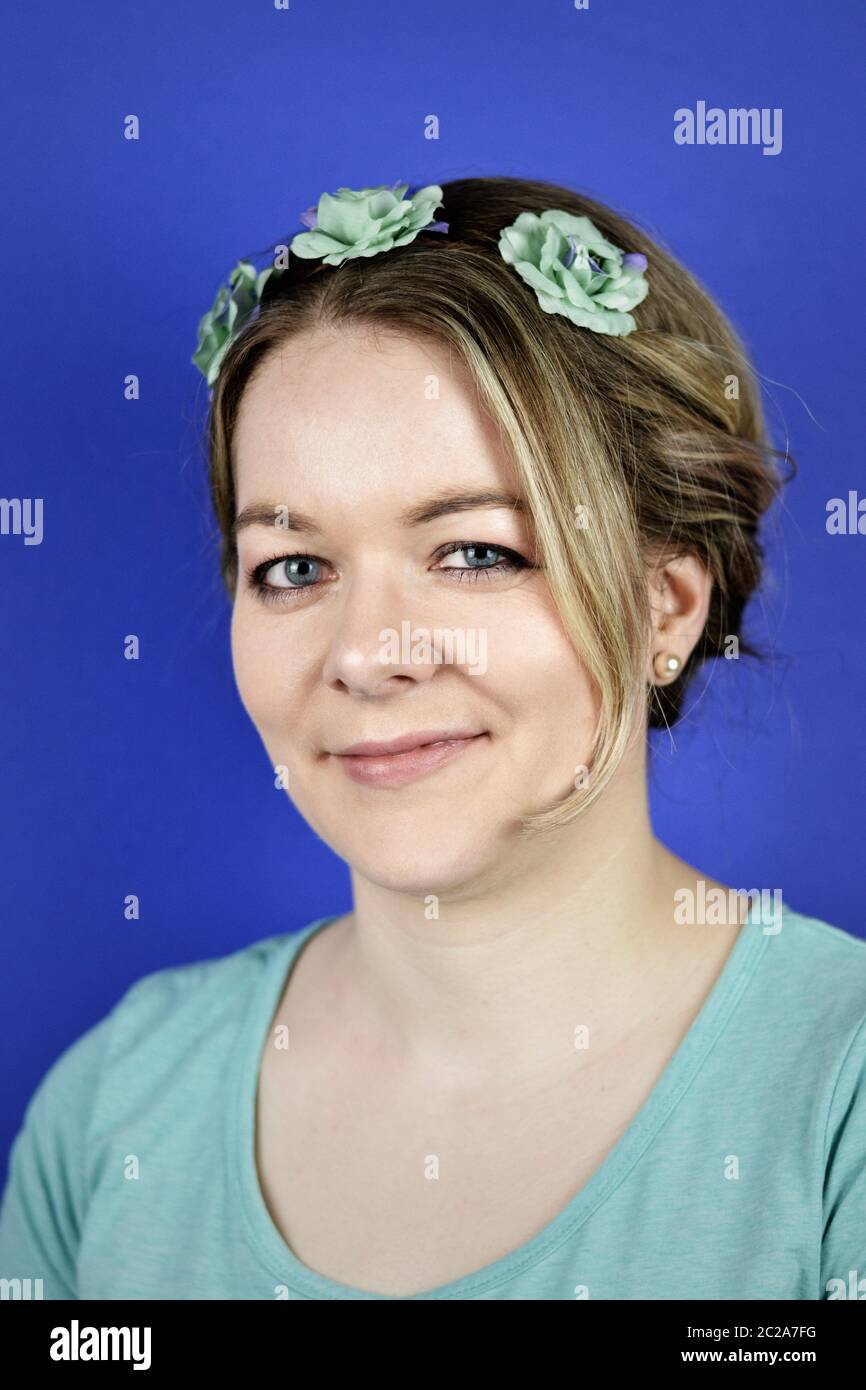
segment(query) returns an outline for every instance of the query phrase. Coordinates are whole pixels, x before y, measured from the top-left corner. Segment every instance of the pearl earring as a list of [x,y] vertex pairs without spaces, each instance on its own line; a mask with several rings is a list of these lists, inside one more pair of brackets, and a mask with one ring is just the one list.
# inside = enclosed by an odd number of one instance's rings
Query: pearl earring
[[670,679],[680,670],[682,664],[680,658],[674,654],[661,652],[656,655],[654,662],[655,675],[660,679]]

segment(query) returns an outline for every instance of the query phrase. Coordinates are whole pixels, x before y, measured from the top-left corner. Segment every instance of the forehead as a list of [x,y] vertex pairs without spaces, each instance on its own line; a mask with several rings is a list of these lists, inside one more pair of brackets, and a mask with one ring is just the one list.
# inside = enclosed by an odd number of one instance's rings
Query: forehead
[[513,485],[514,475],[500,443],[498,428],[480,406],[473,378],[457,353],[445,343],[386,330],[355,326],[305,331],[273,351],[259,367],[242,398],[232,447],[238,509],[254,496],[283,497],[289,488],[294,499],[302,492],[329,505],[357,506],[377,496],[399,505],[433,484]]

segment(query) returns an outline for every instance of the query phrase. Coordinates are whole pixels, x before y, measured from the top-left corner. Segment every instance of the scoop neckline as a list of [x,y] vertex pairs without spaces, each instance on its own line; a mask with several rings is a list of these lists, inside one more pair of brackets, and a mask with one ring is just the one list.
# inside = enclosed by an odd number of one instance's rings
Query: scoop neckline
[[[360,1289],[314,1271],[297,1257],[270,1216],[259,1182],[255,1148],[256,1100],[266,1032],[304,944],[344,913],[318,918],[300,930],[275,939],[275,948],[257,985],[236,1053],[227,1128],[228,1164],[248,1240],[278,1285],[315,1300],[423,1301],[473,1298],[516,1278],[571,1238],[626,1178],[693,1080],[741,997],[770,939],[751,907],[721,970],[690,1027],[627,1128],[586,1182],[540,1230],[513,1250],[472,1272],[419,1293],[401,1296]],[[781,905],[783,928],[791,913],[784,900]]]

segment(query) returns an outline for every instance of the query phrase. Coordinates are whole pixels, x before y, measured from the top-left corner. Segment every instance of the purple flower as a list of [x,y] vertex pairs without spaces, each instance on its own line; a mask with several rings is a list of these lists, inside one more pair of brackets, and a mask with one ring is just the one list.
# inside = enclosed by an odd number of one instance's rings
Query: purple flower
[[[578,244],[582,244],[575,235],[569,234],[567,238],[570,248],[565,258],[562,262],[565,268],[569,268],[573,263],[575,258]],[[592,257],[588,255],[589,266],[597,273],[603,273],[603,269]]]

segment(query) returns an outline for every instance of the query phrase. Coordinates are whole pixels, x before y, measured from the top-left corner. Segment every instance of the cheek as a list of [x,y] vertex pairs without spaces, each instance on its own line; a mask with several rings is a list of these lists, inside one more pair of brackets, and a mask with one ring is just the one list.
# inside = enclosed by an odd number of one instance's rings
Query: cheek
[[260,705],[267,684],[259,662],[254,659],[254,645],[252,641],[249,623],[243,618],[240,605],[236,602],[232,615],[230,631],[232,664],[236,687],[241,700],[252,722],[258,726]]
[[299,695],[301,674],[292,658],[292,649],[281,634],[282,628],[276,616],[251,611],[245,602],[237,601],[233,610],[230,633],[232,662],[236,687],[249,717],[262,734],[275,728],[290,727],[295,703]]
[[555,612],[545,603],[537,603],[517,621],[490,631],[488,639],[490,680],[501,690],[510,691],[515,702],[524,710],[543,718],[566,706],[578,717],[592,711],[595,701],[594,688],[587,671]]
[[497,635],[495,647],[491,639],[490,680],[497,693],[509,707],[518,739],[525,738],[524,756],[556,776],[568,771],[574,763],[583,763],[589,755],[600,706],[597,688],[555,613],[544,605],[535,610],[532,623],[523,623]]

